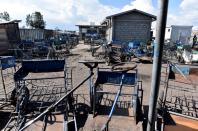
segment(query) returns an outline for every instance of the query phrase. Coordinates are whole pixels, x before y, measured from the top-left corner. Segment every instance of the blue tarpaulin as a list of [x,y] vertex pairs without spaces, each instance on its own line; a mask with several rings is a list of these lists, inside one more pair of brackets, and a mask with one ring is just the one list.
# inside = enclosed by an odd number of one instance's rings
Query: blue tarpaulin
[[128,45],[130,49],[137,49],[140,45],[140,41],[134,40],[135,41],[130,41]]
[[8,68],[15,67],[16,63],[15,65],[15,57],[11,56],[0,56],[0,60],[1,62],[0,66],[2,67],[2,70],[4,70]]

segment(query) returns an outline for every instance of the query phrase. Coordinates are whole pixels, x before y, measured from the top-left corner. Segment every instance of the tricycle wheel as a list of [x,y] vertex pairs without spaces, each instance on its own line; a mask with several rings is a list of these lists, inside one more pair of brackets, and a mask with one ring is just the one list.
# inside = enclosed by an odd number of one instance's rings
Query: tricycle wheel
[[125,60],[126,62],[130,62],[131,60],[131,56],[126,56]]
[[105,63],[108,67],[110,64],[110,59],[111,58],[107,57],[105,59]]
[[120,60],[121,62],[125,62],[126,58],[126,56],[122,56],[124,55],[120,56]]
[[178,58],[178,62],[180,63],[184,63],[184,59],[180,56]]

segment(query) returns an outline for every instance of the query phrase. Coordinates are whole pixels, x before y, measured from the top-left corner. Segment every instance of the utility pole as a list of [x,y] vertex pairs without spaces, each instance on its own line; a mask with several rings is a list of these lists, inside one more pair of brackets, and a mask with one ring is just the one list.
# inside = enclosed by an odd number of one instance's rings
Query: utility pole
[[155,131],[156,110],[156,106],[158,97],[160,80],[161,74],[161,66],[163,50],[164,41],[166,25],[167,16],[168,6],[168,0],[158,0],[158,12],[156,28],[156,42],[154,52],[154,58],[152,75],[151,88],[149,104],[148,122],[147,125],[147,131]]

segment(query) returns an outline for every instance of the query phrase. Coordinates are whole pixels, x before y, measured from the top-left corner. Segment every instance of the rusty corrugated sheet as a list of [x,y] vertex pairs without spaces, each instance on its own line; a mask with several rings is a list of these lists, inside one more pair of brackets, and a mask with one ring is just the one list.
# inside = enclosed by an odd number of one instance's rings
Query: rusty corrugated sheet
[[53,36],[53,32],[54,34],[53,30],[39,29],[20,29],[20,34],[21,40],[30,41],[39,40],[48,39]]
[[19,43],[20,42],[20,38],[19,31],[18,23],[14,22],[10,22],[8,23],[1,23],[0,26],[1,31],[0,46],[1,44],[0,49],[0,55],[6,54],[10,52],[8,52],[9,50],[7,49],[13,49],[15,45]]
[[21,40],[31,41],[44,39],[44,30],[40,29],[20,29],[20,34]]
[[9,44],[6,31],[5,29],[0,29],[0,55],[1,55],[5,54],[8,50],[9,46]]

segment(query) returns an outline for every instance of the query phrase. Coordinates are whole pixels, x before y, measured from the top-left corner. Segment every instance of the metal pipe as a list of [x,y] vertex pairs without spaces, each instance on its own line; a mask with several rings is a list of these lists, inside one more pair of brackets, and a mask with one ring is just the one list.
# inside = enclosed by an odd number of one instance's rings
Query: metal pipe
[[118,91],[115,99],[111,110],[109,115],[109,119],[111,119],[113,112],[115,108],[115,106],[120,95],[122,88],[122,83],[124,78],[124,74],[123,73],[120,85],[120,89]]
[[68,114],[67,105],[66,108],[64,115],[63,122],[63,131],[68,131],[68,121],[69,123],[68,118]]
[[3,129],[2,131],[6,131],[6,129],[14,118],[12,117],[11,117],[4,128]]
[[32,78],[22,79],[20,79],[24,81],[33,80],[44,80],[49,79],[47,80],[54,79],[58,79],[65,78],[65,76],[61,76],[63,77],[53,77],[39,78]]
[[165,106],[168,89],[169,83],[169,77],[171,69],[169,68],[171,68],[169,63],[167,64],[166,75],[165,82],[164,91],[164,95],[162,99],[162,108],[166,107]]
[[120,85],[120,87],[117,93],[113,104],[110,112],[108,118],[107,122],[105,123],[101,129],[101,131],[103,131],[107,129],[108,131],[108,125],[111,119],[113,113],[115,109],[116,104],[121,93],[122,88],[123,84],[123,81],[125,76],[126,75],[122,74]]
[[77,89],[86,82],[89,78],[93,76],[94,73],[91,74],[77,86],[74,88],[61,98],[55,103],[49,107],[39,115],[35,118],[32,120],[28,122],[27,123],[24,127],[19,130],[20,131],[22,131],[35,122],[45,115],[53,109],[61,102],[66,98]]
[[5,100],[6,102],[7,100],[7,94],[5,84],[3,73],[3,70],[1,60],[0,61],[0,70],[2,81],[2,85],[4,90]]
[[43,126],[41,131],[45,131],[47,126],[48,115],[45,115],[43,121]]
[[[90,76],[89,83],[89,90],[90,100],[90,104],[91,110],[93,108],[93,104],[92,102],[93,98],[92,100],[93,96],[93,92],[92,89],[93,91],[92,86],[92,78]],[[90,72],[90,74],[93,73],[93,68],[90,68],[89,74]]]
[[66,63],[66,59],[65,59],[64,72],[64,87],[66,90],[67,92],[67,88],[66,83],[67,85],[66,78],[68,81],[67,77],[68,79],[67,74],[68,76],[67,72]]
[[149,107],[148,120],[147,127],[147,131],[154,131],[154,127],[156,115],[156,107],[159,90],[160,79],[161,75],[161,65],[163,49],[165,32],[166,26],[167,15],[168,7],[168,0],[159,0],[159,9],[157,20],[157,33],[156,42],[157,44],[155,45],[154,58],[153,68],[152,75],[151,90],[150,94]]
[[74,116],[74,119],[75,131],[78,131],[77,124],[75,111],[73,112]]

